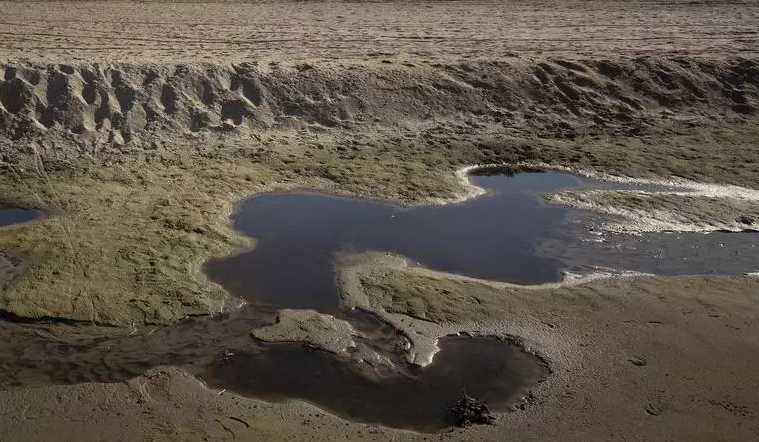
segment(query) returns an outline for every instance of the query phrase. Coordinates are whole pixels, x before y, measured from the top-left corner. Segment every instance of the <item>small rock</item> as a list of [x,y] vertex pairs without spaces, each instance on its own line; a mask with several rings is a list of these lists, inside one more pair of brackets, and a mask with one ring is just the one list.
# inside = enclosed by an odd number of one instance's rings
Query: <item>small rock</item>
[[232,120],[228,119],[224,119],[226,120],[222,121],[220,129],[223,131],[231,131],[235,130],[237,126],[235,124]]
[[744,225],[750,225],[754,224],[755,220],[753,217],[746,215],[742,215],[737,218],[737,222]]
[[221,358],[221,364],[223,365],[229,363],[234,355],[234,353],[228,351],[223,354]]
[[647,362],[644,358],[636,357],[630,357],[632,358],[628,358],[628,361],[634,365],[639,366],[644,366],[648,363]]
[[486,404],[465,394],[462,398],[448,408],[453,415],[454,421],[454,425],[458,427],[468,427],[477,424],[494,424],[495,418],[490,412]]
[[662,412],[662,410],[658,407],[654,405],[649,404],[647,408],[646,407],[646,412],[650,415],[655,416],[659,416]]

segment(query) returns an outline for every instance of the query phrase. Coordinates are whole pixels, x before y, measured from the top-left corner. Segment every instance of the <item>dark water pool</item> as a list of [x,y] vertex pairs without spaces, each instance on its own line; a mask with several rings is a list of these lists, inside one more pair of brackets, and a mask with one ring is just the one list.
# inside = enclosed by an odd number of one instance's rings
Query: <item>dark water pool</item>
[[14,208],[7,208],[0,206],[0,227],[31,221],[43,216],[43,212],[37,210],[33,210]]
[[665,274],[712,273],[735,274],[755,270],[759,264],[759,235],[722,233],[705,234],[657,234],[634,237],[627,235],[606,235],[603,242],[588,234],[588,227],[601,219],[592,213],[546,203],[541,195],[562,189],[591,188],[632,189],[643,187],[595,182],[557,172],[472,177],[475,182],[489,191],[487,195],[460,204],[407,208],[369,200],[339,197],[313,193],[275,193],[259,195],[244,201],[233,218],[235,227],[258,241],[254,251],[207,263],[205,269],[208,276],[235,295],[260,305],[294,308],[314,308],[331,313],[338,305],[339,295],[335,284],[334,261],[337,254],[370,251],[388,251],[408,257],[427,267],[479,278],[522,284],[535,284],[560,281],[562,271],[588,272],[597,267]]
[[[23,258],[12,251],[6,249],[0,248],[0,293],[7,285],[7,284],[19,274],[23,268]],[[9,208],[0,206],[0,228],[20,223],[31,221],[43,217],[43,211],[14,208]]]
[[496,338],[447,337],[441,341],[441,351],[431,365],[423,368],[413,367],[394,371],[378,378],[364,374],[351,364],[319,351],[305,352],[298,346],[277,344],[269,347],[267,351],[235,355],[211,365],[204,375],[208,382],[219,387],[232,384],[237,392],[275,402],[297,398],[337,412],[342,416],[364,422],[421,431],[435,431],[454,424],[447,405],[453,403],[466,394],[486,402],[496,411],[504,411],[505,399],[525,393],[525,385],[535,384],[548,371],[537,370],[532,356]]
[[539,194],[544,192],[581,186],[581,181],[575,176],[552,172],[519,174],[513,177],[495,176],[474,177],[477,183],[491,191],[488,195],[464,203],[445,206],[405,208],[375,201],[338,197],[312,193],[276,193],[260,195],[243,202],[234,217],[235,227],[258,240],[255,250],[229,258],[210,262],[204,268],[211,279],[220,283],[232,293],[254,302],[292,308],[316,308],[327,310],[336,305],[337,295],[334,279],[333,260],[339,252],[387,251],[407,256],[431,268],[487,279],[532,284],[559,280],[562,263],[554,258],[537,256],[534,252],[535,241],[559,233],[570,209],[544,203]]

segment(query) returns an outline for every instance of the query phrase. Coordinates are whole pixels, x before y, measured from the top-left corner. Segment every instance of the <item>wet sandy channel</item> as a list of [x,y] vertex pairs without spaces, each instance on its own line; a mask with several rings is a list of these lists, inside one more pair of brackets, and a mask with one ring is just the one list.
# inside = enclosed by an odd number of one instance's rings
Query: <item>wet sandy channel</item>
[[[522,284],[535,284],[559,281],[563,272],[589,272],[602,267],[665,274],[750,272],[759,260],[757,234],[661,234],[636,237],[593,234],[595,225],[603,221],[595,214],[546,203],[543,193],[588,186],[618,188],[625,186],[587,181],[570,174],[546,172],[473,177],[475,182],[489,191],[485,196],[459,204],[410,208],[372,201],[308,193],[274,193],[255,196],[243,202],[233,218],[236,227],[259,241],[252,251],[207,263],[205,269],[209,277],[249,304],[229,314],[183,320],[171,326],[139,329],[129,336],[94,335],[86,326],[49,321],[26,322],[7,316],[0,323],[0,383],[9,387],[99,381],[119,383],[158,365],[182,366],[215,388],[227,389],[268,401],[303,400],[350,420],[428,432],[437,431],[451,425],[450,404],[465,394],[481,399],[497,411],[505,410],[550,372],[547,365],[509,340],[490,336],[453,336],[441,338],[441,351],[428,367],[414,367],[404,360],[407,338],[371,314],[343,308],[335,280],[335,264],[341,255],[381,250],[406,256],[427,267],[480,278]],[[347,322],[358,332],[354,350],[337,355],[300,343],[268,343],[251,338],[250,331],[273,324],[280,309],[315,309]]]

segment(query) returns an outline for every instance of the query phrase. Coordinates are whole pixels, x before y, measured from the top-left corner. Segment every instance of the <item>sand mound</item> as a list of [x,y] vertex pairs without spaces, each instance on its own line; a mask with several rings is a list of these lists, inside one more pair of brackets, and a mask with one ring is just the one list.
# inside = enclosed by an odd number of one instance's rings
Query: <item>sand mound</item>
[[253,63],[229,65],[208,64],[171,66],[123,64],[62,65],[6,64],[0,70],[0,136],[13,139],[38,137],[48,131],[67,135],[88,145],[150,144],[156,137],[234,131],[241,134],[272,130],[293,130],[335,128],[352,129],[375,125],[405,126],[437,120],[458,119],[469,121],[475,130],[481,124],[520,128],[544,137],[573,138],[599,131],[612,135],[633,136],[670,118],[697,126],[700,119],[738,119],[756,113],[759,108],[759,59],[704,60],[682,57],[641,57],[615,60],[516,59],[512,62],[481,62],[432,65],[428,67],[396,65],[352,65],[338,69],[309,65],[277,65],[261,67]]

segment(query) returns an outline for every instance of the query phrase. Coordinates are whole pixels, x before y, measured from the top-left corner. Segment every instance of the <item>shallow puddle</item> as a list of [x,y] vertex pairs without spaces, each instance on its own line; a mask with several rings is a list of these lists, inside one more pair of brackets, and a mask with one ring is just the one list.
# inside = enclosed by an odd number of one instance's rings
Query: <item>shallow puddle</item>
[[258,342],[249,336],[250,330],[267,324],[258,310],[244,309],[229,315],[211,318],[192,318],[142,335],[114,338],[92,336],[73,327],[0,322],[0,386],[32,386],[89,382],[121,382],[138,375],[151,367],[166,365],[180,366],[197,375],[211,386],[274,402],[296,399],[304,400],[339,416],[362,422],[433,433],[450,425],[449,406],[465,393],[484,401],[495,410],[501,411],[548,374],[548,367],[532,355],[511,344],[492,337],[448,337],[441,340],[441,351],[430,366],[422,368],[406,364],[400,337],[395,330],[368,314],[352,312],[353,319],[366,336],[366,343],[382,360],[381,364],[346,355],[338,356],[299,344],[271,344]]
[[292,308],[313,308],[330,313],[338,306],[339,295],[335,284],[334,261],[339,254],[372,251],[386,251],[406,256],[426,267],[478,278],[521,284],[536,284],[560,281],[562,271],[586,273],[597,267],[664,274],[739,273],[755,270],[759,262],[759,235],[722,233],[660,234],[632,237],[628,235],[606,235],[603,242],[588,234],[588,226],[600,221],[600,216],[589,212],[546,203],[541,195],[559,190],[583,188],[634,189],[651,188],[584,180],[566,173],[545,172],[471,177],[475,182],[489,191],[487,195],[460,204],[407,208],[374,201],[312,193],[275,193],[259,195],[244,201],[233,218],[236,228],[257,240],[255,250],[205,264],[206,274],[233,294],[256,304]]
[[8,208],[0,206],[0,227],[8,226],[13,224],[17,224],[34,220],[43,216],[43,212],[36,210],[13,208]]
[[406,208],[369,200],[339,197],[313,193],[276,193],[260,195],[243,202],[234,217],[235,228],[258,240],[255,250],[225,259],[209,262],[204,269],[211,279],[221,284],[233,294],[253,302],[291,308],[315,308],[327,311],[337,305],[338,295],[334,280],[333,262],[337,254],[370,251],[387,251],[409,257],[428,267],[474,277],[525,284],[559,280],[562,263],[554,258],[535,256],[534,241],[557,233],[571,210],[543,202],[538,193],[565,188],[577,188],[582,182],[575,176],[551,172],[519,174],[513,177],[475,177],[476,182],[491,190],[490,194],[464,203],[441,206]]
[[533,385],[548,373],[546,369],[536,369],[533,357],[495,338],[448,337],[441,340],[441,352],[431,365],[423,368],[413,367],[395,371],[379,378],[364,374],[347,362],[320,351],[304,352],[300,346],[278,344],[270,346],[267,352],[238,354],[212,365],[202,376],[211,384],[220,387],[234,385],[237,392],[271,401],[280,401],[296,398],[308,401],[342,416],[363,422],[422,431],[434,431],[454,424],[448,406],[466,394],[484,401],[495,411],[503,411],[509,400],[525,392],[525,385]]

